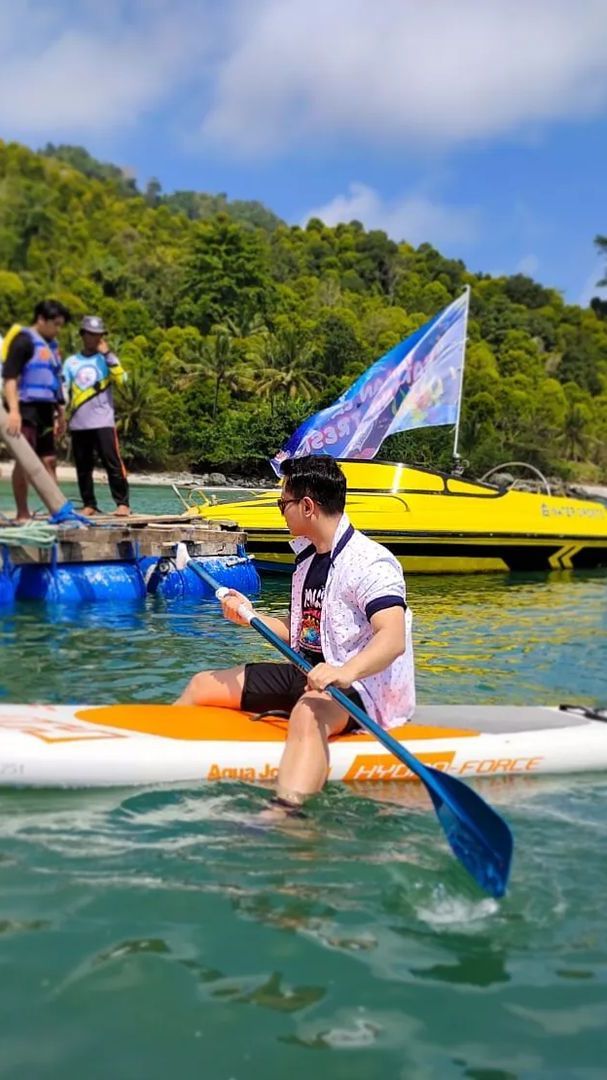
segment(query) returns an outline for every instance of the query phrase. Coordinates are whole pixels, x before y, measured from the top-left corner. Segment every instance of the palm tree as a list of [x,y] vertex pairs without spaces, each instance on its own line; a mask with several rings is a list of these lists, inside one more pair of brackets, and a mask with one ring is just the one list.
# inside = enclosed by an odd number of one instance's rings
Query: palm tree
[[591,421],[590,409],[583,403],[578,402],[570,405],[565,421],[563,431],[559,438],[564,444],[567,458],[574,461],[584,460],[588,455],[588,449],[591,439],[587,430],[587,426]]
[[312,366],[315,352],[315,345],[298,330],[293,328],[283,328],[274,335],[268,334],[260,335],[249,355],[258,373],[255,379],[255,388],[260,397],[269,399],[272,413],[276,397],[292,400],[299,397],[309,399],[315,394],[318,377]]
[[234,340],[244,341],[264,332],[267,328],[262,316],[250,308],[246,308],[238,319],[234,316],[226,316],[217,324],[212,327],[211,334],[225,332]]
[[239,319],[234,316],[226,315],[221,322],[213,325],[205,354],[208,365],[215,376],[215,390],[212,417],[216,417],[221,386],[226,386],[233,394],[237,395],[243,392],[247,394],[254,390],[254,373],[250,364],[252,353],[246,342],[254,343],[253,353],[262,336],[269,333],[261,315],[248,306],[243,311]]
[[212,419],[216,418],[218,407],[220,390],[222,386],[226,386],[230,391],[235,392],[239,389],[240,384],[238,376],[238,357],[233,345],[233,340],[227,330],[218,325],[205,346],[205,354],[209,367],[214,374],[215,382],[212,415]]
[[202,377],[211,376],[213,372],[209,364],[209,358],[206,350],[202,348],[199,354],[192,360],[188,360],[171,352],[167,352],[163,358],[165,362],[169,359],[170,377],[175,389],[182,391],[187,390]]
[[129,373],[128,380],[116,389],[116,400],[118,417],[117,426],[129,453],[135,455],[140,454],[144,443],[158,444],[166,440],[170,433],[165,418],[170,395],[166,389],[159,388],[152,373],[133,367]]

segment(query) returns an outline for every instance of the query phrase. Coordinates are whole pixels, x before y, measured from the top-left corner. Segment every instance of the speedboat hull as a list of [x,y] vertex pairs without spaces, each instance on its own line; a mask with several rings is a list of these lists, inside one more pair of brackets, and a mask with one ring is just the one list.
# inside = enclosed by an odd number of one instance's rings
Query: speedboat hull
[[[348,480],[347,512],[354,526],[393,551],[407,573],[424,573],[593,569],[607,566],[607,508],[602,502],[512,490],[504,492],[493,485],[470,481],[431,470],[377,462],[340,462]],[[294,562],[288,533],[276,503],[275,489],[244,501],[196,507],[196,512],[211,520],[232,519],[247,533],[247,547],[262,571],[290,571]]]

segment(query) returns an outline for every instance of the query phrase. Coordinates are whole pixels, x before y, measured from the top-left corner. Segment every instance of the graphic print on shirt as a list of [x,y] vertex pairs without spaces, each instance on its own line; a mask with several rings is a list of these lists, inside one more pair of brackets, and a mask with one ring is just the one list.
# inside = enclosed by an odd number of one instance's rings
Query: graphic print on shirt
[[311,663],[318,663],[323,660],[320,632],[320,623],[322,607],[330,561],[330,553],[315,555],[309,568],[302,591],[302,619],[299,640],[299,648]]
[[82,390],[86,390],[95,385],[98,380],[99,376],[97,368],[94,364],[83,364],[78,367],[73,376],[75,384]]

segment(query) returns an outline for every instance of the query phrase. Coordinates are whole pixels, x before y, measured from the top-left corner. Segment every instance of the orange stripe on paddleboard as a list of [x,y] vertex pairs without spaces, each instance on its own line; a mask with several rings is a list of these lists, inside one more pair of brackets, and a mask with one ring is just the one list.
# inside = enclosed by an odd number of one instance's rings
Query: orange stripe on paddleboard
[[[91,723],[146,734],[187,741],[270,742],[284,742],[286,723],[278,719],[252,721],[250,715],[236,710],[207,706],[195,707],[160,705],[114,705],[80,710],[75,714],[77,719]],[[423,726],[411,723],[404,726],[391,729],[390,733],[397,739],[408,741],[426,739],[455,738],[478,736],[480,732],[463,729]],[[356,745],[376,741],[372,735],[355,735]],[[333,740],[352,742],[352,735]]]

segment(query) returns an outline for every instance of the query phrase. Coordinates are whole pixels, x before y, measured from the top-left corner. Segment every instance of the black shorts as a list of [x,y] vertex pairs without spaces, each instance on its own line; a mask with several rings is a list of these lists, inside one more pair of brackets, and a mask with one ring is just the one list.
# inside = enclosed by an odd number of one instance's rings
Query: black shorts
[[[241,700],[241,707],[244,712],[259,713],[273,711],[281,711],[289,713],[305,691],[307,677],[292,664],[287,662],[258,662],[245,665],[243,694]],[[360,726],[353,717],[348,717],[341,735],[361,730]],[[362,700],[356,690],[350,689],[344,692],[352,702],[364,711]]]
[[55,415],[55,406],[51,403],[22,402],[19,407],[22,419],[22,435],[40,458],[55,457],[54,423]]

